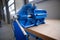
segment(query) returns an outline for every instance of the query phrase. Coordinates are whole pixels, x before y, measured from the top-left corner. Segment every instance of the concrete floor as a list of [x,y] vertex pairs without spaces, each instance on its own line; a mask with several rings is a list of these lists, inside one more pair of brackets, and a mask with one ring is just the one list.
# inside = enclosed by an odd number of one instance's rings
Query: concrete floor
[[2,27],[0,27],[0,40],[15,40],[13,30],[11,25],[4,23],[2,23]]

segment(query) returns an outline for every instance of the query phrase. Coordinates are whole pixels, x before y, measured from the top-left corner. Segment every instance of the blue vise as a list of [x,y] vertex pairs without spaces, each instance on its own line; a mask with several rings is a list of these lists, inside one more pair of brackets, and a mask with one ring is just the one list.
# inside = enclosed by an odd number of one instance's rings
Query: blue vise
[[[40,10],[36,9],[36,6],[32,6],[32,4],[27,4],[23,6],[22,7],[18,12],[17,15],[18,13],[18,18],[17,19],[19,23],[21,26],[22,27],[26,28],[34,26],[38,26],[38,25],[46,23],[44,21],[47,15],[47,14],[46,10]],[[27,38],[26,35],[24,35],[21,29],[15,20],[14,22],[13,20],[14,33],[14,34],[16,38],[16,40],[28,40],[28,36]],[[31,33],[26,32],[29,34]]]
[[26,28],[39,25],[42,24],[46,23],[44,21],[45,17],[46,19],[47,14],[46,10],[40,10],[36,9],[36,6],[32,6],[32,4],[27,4],[23,6],[22,7],[18,12],[18,19],[19,23],[23,26],[22,27]]

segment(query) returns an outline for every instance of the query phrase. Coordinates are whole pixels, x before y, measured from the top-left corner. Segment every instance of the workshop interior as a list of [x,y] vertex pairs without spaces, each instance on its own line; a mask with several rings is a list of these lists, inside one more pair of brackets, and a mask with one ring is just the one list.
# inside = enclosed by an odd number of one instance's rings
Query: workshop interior
[[0,0],[0,40],[60,40],[60,33],[59,35],[60,31],[60,0]]

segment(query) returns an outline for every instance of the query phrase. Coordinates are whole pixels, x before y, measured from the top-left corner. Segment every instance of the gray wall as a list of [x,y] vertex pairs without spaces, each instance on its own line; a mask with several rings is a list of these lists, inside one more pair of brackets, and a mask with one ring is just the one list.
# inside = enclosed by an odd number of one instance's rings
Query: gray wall
[[47,10],[48,16],[47,18],[50,19],[60,19],[60,1],[56,0],[49,0],[44,2],[43,2],[37,5],[37,8],[42,9],[43,9]]
[[[51,19],[60,19],[60,0],[47,0],[49,1],[42,2],[38,4],[36,4],[38,9],[43,9],[47,10],[48,14],[48,17],[46,18]],[[16,8],[17,6],[16,10],[18,10],[23,4],[23,0],[17,0],[19,1],[16,0]]]
[[24,3],[23,0],[15,0],[16,6],[16,11],[17,11],[22,7]]

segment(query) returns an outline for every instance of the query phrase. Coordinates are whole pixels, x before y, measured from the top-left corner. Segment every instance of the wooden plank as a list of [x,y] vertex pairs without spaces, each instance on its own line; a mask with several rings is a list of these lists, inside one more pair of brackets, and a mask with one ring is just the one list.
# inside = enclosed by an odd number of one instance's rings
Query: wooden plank
[[60,20],[46,20],[46,24],[44,24],[37,26],[25,29],[27,31],[43,39],[44,40],[57,40],[55,39],[60,40]]

